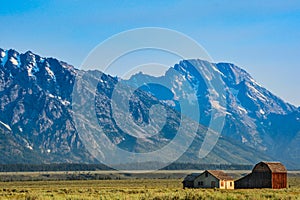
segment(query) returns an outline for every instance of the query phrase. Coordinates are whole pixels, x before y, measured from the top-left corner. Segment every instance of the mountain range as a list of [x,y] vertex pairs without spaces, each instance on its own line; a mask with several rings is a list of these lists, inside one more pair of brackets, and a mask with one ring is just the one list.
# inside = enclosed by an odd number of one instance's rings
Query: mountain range
[[[191,142],[186,150],[175,161],[175,162],[252,164],[261,160],[279,160],[291,168],[300,168],[300,109],[284,101],[260,85],[244,70],[230,63],[213,63],[197,59],[181,61],[171,68],[162,77],[156,77],[140,73],[134,75],[127,81],[96,70],[92,71],[80,70],[66,63],[53,58],[45,58],[30,52],[20,53],[12,49],[8,50],[0,49],[0,144],[1,164],[19,163],[98,163],[108,158],[104,149],[109,149],[100,137],[98,142],[86,142],[100,129],[105,133],[105,137],[113,144],[126,151],[139,153],[152,152],[172,143],[180,129],[186,137],[181,139],[177,149],[183,149],[187,140]],[[221,113],[224,118],[221,133],[211,151],[202,158],[198,157],[200,148],[205,142],[206,135],[215,131],[209,128],[214,117],[213,112]],[[89,106],[95,106],[96,120],[87,122],[87,117],[76,114],[76,109],[88,109]],[[159,111],[155,110],[155,106],[165,109],[166,121],[162,127],[152,125],[151,131],[142,127],[146,127],[152,122],[150,116],[160,121],[164,120]],[[96,82],[96,95],[93,90],[87,82]],[[78,85],[78,77],[88,77],[88,81],[84,81]],[[168,160],[168,155],[161,155],[161,160]],[[94,97],[91,105],[86,100],[90,97]],[[117,97],[118,101],[114,106],[113,97]],[[212,87],[208,83],[219,83]],[[128,106],[128,113],[123,112]],[[195,105],[199,112],[194,111]],[[184,124],[184,130],[179,128]],[[126,123],[130,119],[133,123]],[[125,122],[120,124],[117,120]],[[80,94],[74,98],[74,94]],[[191,136],[192,131],[196,134]],[[98,153],[94,153],[95,148]]]

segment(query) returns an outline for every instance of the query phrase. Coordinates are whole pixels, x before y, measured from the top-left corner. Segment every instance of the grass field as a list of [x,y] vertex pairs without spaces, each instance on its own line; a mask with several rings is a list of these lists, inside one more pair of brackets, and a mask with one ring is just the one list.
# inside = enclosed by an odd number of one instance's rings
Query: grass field
[[88,199],[129,199],[127,200],[136,199],[219,199],[300,199],[300,177],[290,177],[288,183],[290,187],[286,189],[274,190],[270,189],[266,189],[230,190],[232,191],[213,189],[182,189],[181,179],[138,179],[116,180],[92,180],[70,181],[37,181],[15,182],[0,182],[0,199],[18,199],[33,200],[64,199]]

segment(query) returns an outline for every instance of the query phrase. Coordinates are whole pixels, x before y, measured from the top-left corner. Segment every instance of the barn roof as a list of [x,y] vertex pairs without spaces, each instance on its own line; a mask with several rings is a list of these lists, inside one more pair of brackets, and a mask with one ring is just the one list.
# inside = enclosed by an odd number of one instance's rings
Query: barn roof
[[271,172],[276,173],[276,172],[278,173],[282,173],[287,172],[286,168],[285,167],[282,163],[278,162],[260,162],[266,164],[269,168],[271,171]]
[[234,179],[222,171],[218,170],[206,170],[215,177],[220,180],[232,180]]

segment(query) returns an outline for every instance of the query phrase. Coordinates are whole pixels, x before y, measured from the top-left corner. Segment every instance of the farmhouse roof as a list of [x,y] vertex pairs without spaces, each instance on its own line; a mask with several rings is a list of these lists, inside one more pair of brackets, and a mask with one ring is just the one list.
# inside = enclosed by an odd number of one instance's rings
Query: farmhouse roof
[[234,179],[222,171],[218,170],[207,170],[209,173],[215,177],[220,180],[232,180]]
[[202,174],[206,173],[207,172],[209,173],[216,178],[220,180],[232,180],[234,179],[222,171],[218,170],[207,170],[202,173],[194,173],[187,175],[184,179],[184,181],[193,181]]
[[185,181],[194,181],[196,177],[197,178],[200,174],[201,173],[193,173],[188,175],[187,175],[184,180]]

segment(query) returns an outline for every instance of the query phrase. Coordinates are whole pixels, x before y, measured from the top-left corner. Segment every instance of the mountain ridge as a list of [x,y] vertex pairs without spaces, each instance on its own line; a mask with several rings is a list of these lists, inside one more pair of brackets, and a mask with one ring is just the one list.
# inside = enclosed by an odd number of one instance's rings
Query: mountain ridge
[[[38,162],[81,162],[90,163],[99,162],[84,146],[74,124],[71,107],[72,101],[71,96],[73,89],[75,78],[81,71],[66,63],[53,58],[43,58],[29,51],[21,55],[16,50],[6,50],[0,49],[1,64],[0,69],[0,121],[11,127],[12,131],[4,130],[4,136],[1,141],[9,143],[4,149],[11,149],[15,144],[20,149],[17,155],[26,161],[25,151],[31,153],[33,148]],[[298,108],[285,102],[262,87],[261,88],[246,71],[232,64],[224,63],[212,64],[215,72],[210,74],[213,79],[217,73],[221,76],[226,86],[227,108],[226,122],[218,144],[205,161],[214,162],[238,162],[253,163],[258,159],[276,159],[279,154],[281,160],[293,166],[300,166],[297,162],[299,156],[297,147],[300,136],[300,131],[298,120],[300,107]],[[133,117],[136,121],[147,122],[147,105],[149,101],[160,102],[175,110],[174,117],[174,123],[177,119],[175,112],[178,102],[174,97],[180,98],[192,91],[185,91],[185,94],[174,88],[173,96],[165,96],[158,93],[154,87],[148,87],[148,89],[142,88],[134,105],[137,107],[131,110],[137,114]],[[198,89],[198,100],[201,104],[202,112],[209,111],[216,102],[210,101],[207,89],[200,84],[203,79],[183,66],[204,67],[199,60],[193,61],[182,61],[173,67],[177,74],[169,73],[165,83],[176,84],[172,78],[180,74]],[[180,159],[187,161],[200,162],[195,155],[203,140],[202,136],[193,143],[190,148]],[[100,77],[106,80],[100,91],[110,90],[119,79],[104,74]],[[151,147],[138,142],[121,146],[126,149],[143,151]],[[129,81],[139,77],[151,79],[158,79],[144,74],[135,74]],[[277,144],[282,140],[281,130],[284,134],[285,142],[289,144],[289,148]],[[209,117],[205,113],[200,124],[207,125]],[[168,131],[162,133],[161,139],[170,139]],[[106,116],[110,116],[101,103],[99,112],[105,111]],[[237,148],[240,152],[237,157],[233,156],[235,152],[230,148]],[[100,125],[110,118],[98,118]],[[282,121],[287,121],[284,127],[275,125]],[[98,93],[104,97],[109,99],[109,93]],[[8,158],[15,155],[14,151],[7,156],[6,162],[10,162]],[[264,156],[250,159],[250,155],[254,157],[259,153]],[[117,135],[124,134],[119,130]],[[195,101],[186,97],[187,101]],[[228,65],[233,65],[232,70]],[[162,140],[157,140],[156,145]],[[229,67],[231,72],[226,71]],[[151,95],[146,94],[149,91]],[[266,104],[264,100],[268,100]]]

